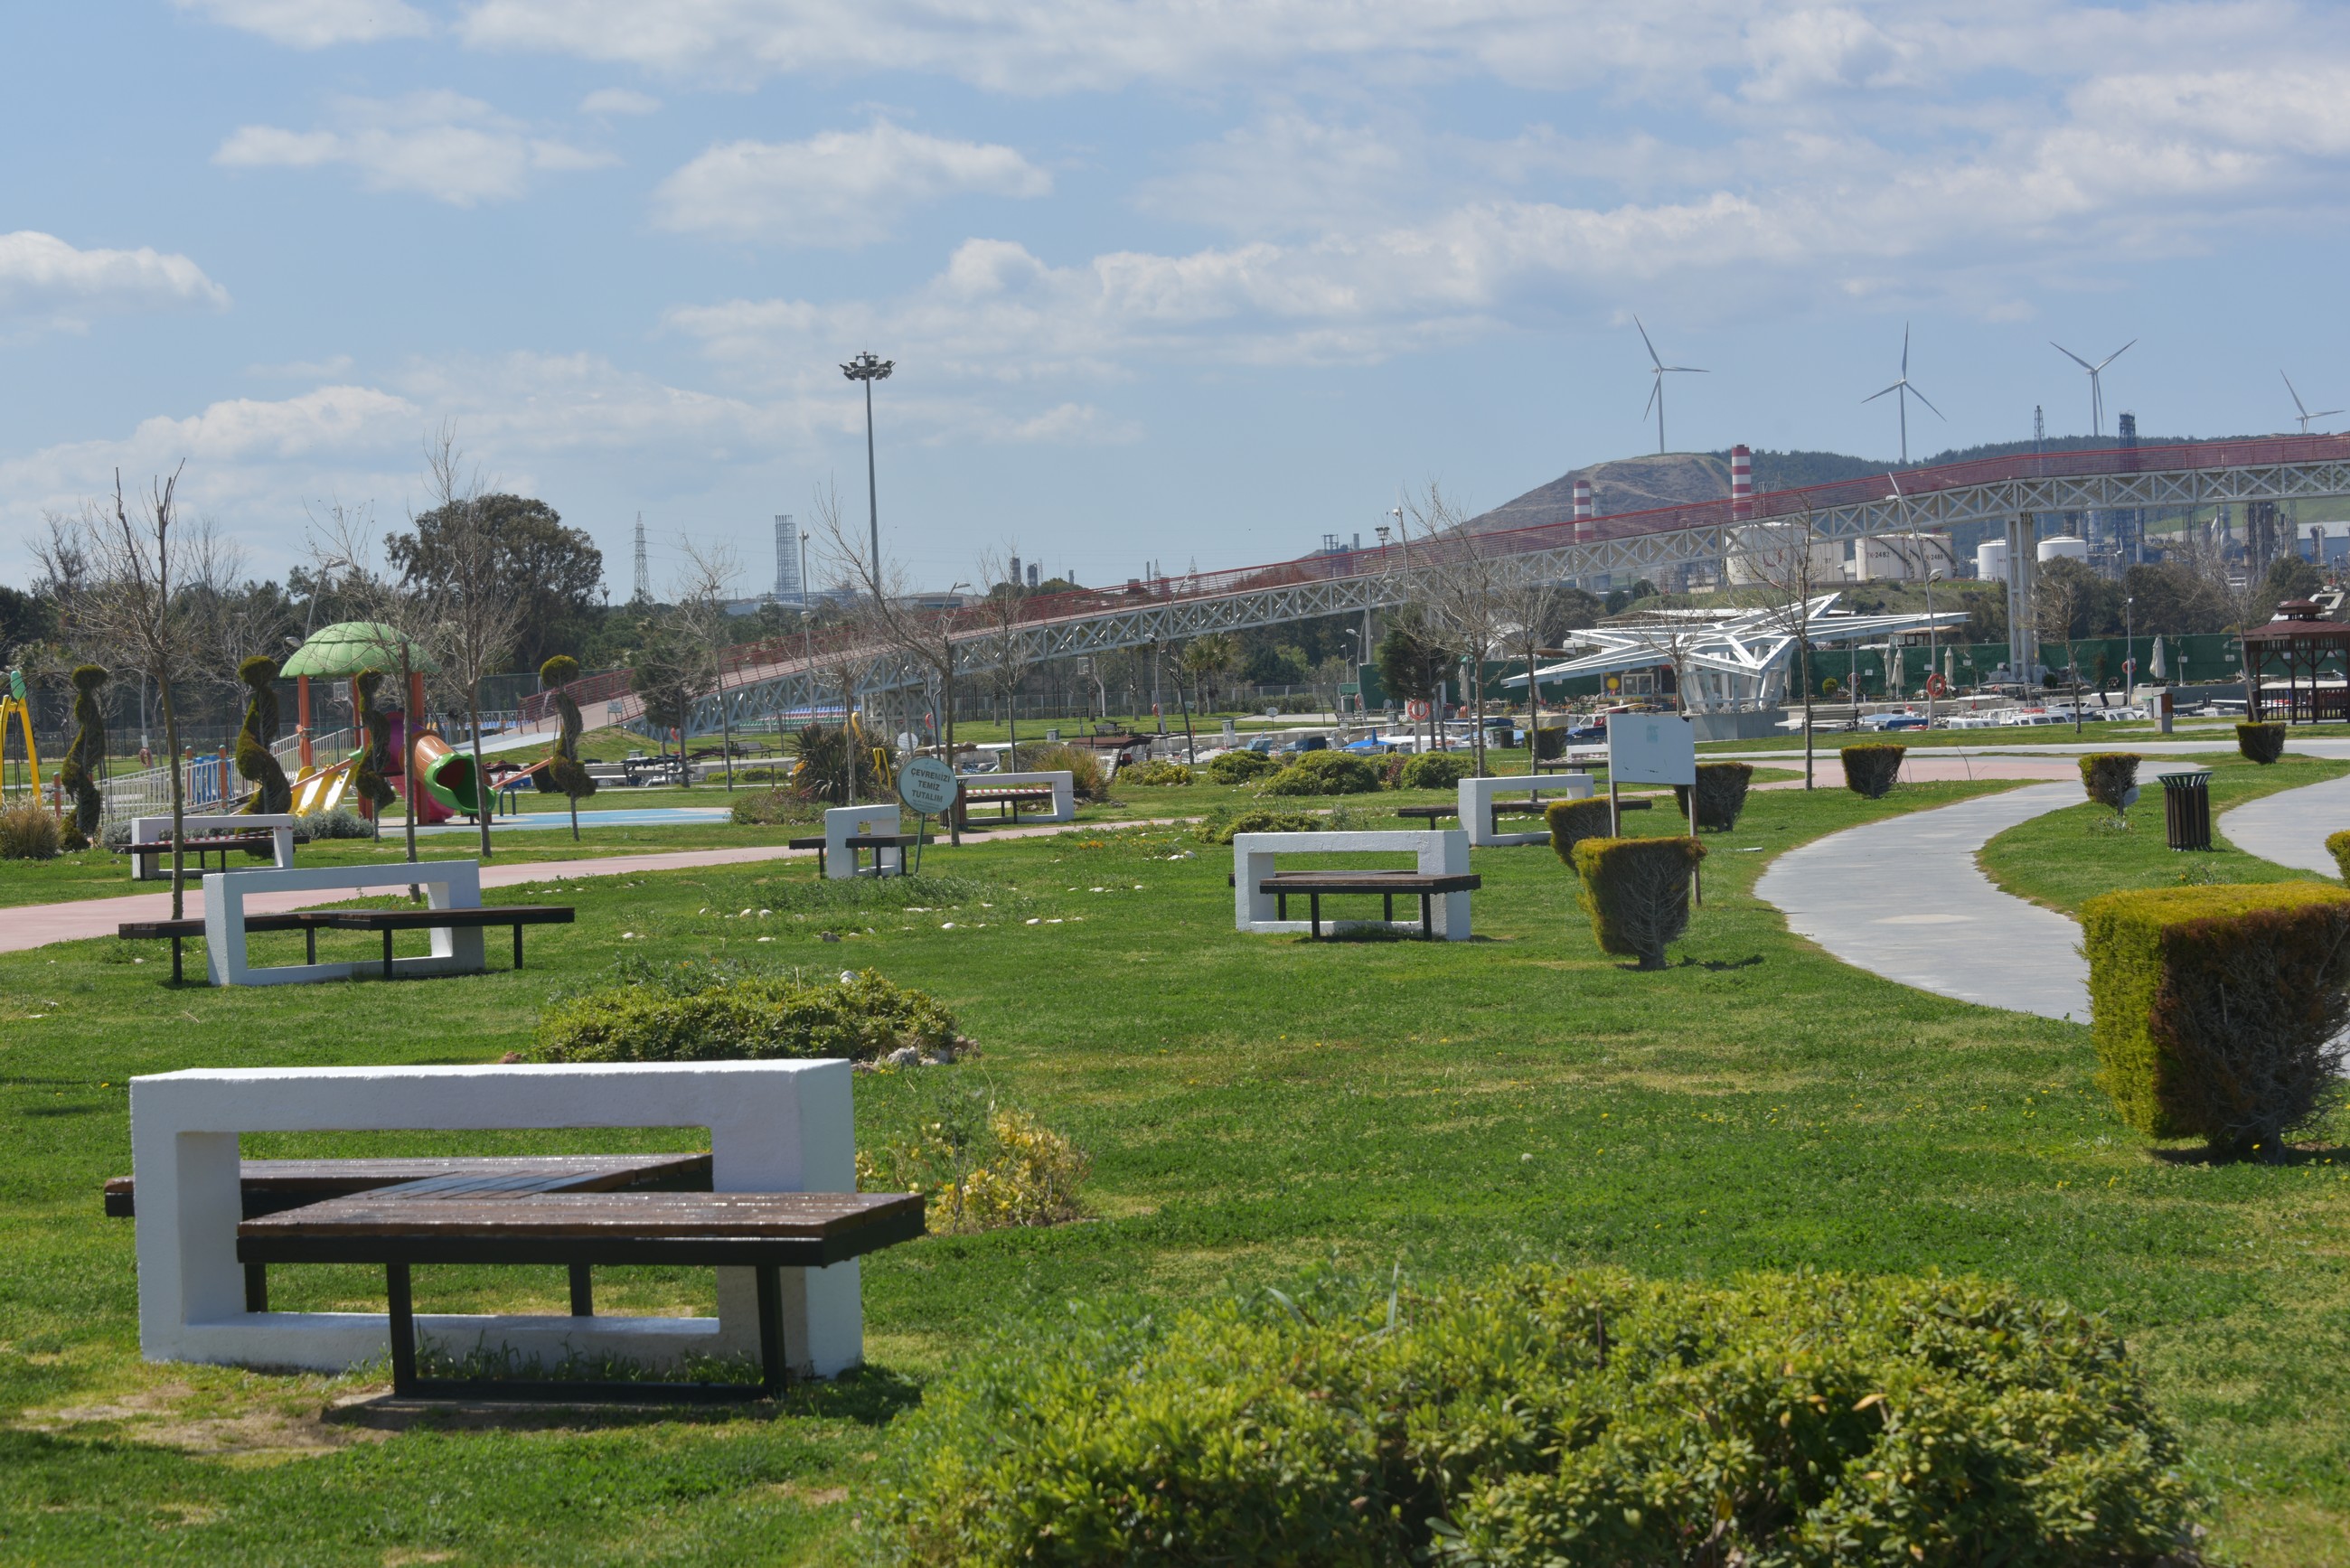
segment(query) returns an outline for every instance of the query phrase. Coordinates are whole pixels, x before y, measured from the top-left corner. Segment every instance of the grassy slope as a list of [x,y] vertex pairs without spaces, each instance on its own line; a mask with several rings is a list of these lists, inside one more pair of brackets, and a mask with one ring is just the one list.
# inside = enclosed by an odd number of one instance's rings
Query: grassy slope
[[[971,846],[937,865],[972,882],[830,895],[800,866],[651,877],[564,888],[582,921],[536,939],[530,971],[379,990],[375,982],[231,994],[167,988],[91,943],[0,958],[0,1215],[13,1239],[0,1257],[0,1558],[374,1564],[445,1552],[453,1563],[837,1562],[856,1493],[890,1415],[983,1334],[1055,1318],[1074,1293],[1191,1298],[1327,1258],[1426,1275],[1535,1252],[1677,1274],[1798,1266],[1985,1272],[2116,1314],[2222,1503],[2220,1543],[2256,1563],[2303,1563],[2350,1554],[2350,1303],[2339,1244],[2350,1189],[2331,1165],[2211,1169],[2150,1159],[2095,1093],[2085,1029],[1924,996],[1846,969],[1795,940],[1748,891],[1768,852],[1872,816],[1977,793],[1938,784],[1869,804],[1841,791],[1756,794],[1739,830],[1711,837],[1706,905],[1677,969],[1638,976],[1596,955],[1557,863],[1543,847],[1479,852],[1476,944],[1314,943],[1232,933],[1226,857],[1156,830]],[[624,947],[672,961],[746,950],[785,963],[869,964],[949,999],[986,1053],[972,1064],[858,1083],[860,1138],[884,1138],[956,1086],[979,1086],[1035,1110],[1094,1151],[1096,1225],[917,1243],[867,1262],[869,1372],[845,1386],[796,1395],[780,1417],[723,1414],[494,1431],[417,1431],[352,1444],[312,1420],[329,1383],[138,1362],[130,1228],[99,1218],[98,1182],[128,1165],[124,1077],[176,1066],[488,1059],[521,1043],[548,991],[602,973]],[[561,1303],[555,1271],[445,1270],[421,1282],[435,1307]],[[361,1271],[279,1271],[287,1306],[370,1303],[380,1283]],[[466,1147],[681,1146],[691,1132],[409,1139]],[[707,1300],[700,1277],[616,1270],[615,1311]],[[389,1139],[274,1139],[269,1152],[358,1152]],[[885,891],[936,907],[918,915],[829,907]],[[220,1453],[265,1438],[290,1449]]]
[[[2128,829],[2116,830],[2113,812],[2088,803],[2040,816],[1995,836],[1980,854],[1981,865],[1996,884],[2017,895],[2075,914],[2085,899],[2106,891],[2199,883],[2246,883],[2309,879],[2310,873],[2276,865],[2238,850],[2215,830],[2212,852],[2180,853],[2167,848],[2162,791],[2144,766],[2140,801],[2127,812]],[[2230,806],[2266,794],[2341,775],[2346,764],[2289,755],[2275,764],[2262,767],[2236,758],[2215,760],[2210,792],[2215,820]]]

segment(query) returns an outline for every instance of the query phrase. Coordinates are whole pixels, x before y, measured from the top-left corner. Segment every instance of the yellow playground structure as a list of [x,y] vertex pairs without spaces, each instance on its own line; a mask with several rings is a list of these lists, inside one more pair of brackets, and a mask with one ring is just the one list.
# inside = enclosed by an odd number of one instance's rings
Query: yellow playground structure
[[21,669],[9,668],[5,692],[0,692],[0,795],[7,791],[7,734],[9,721],[14,717],[21,732],[25,755],[17,774],[17,787],[28,790],[32,797],[38,798],[42,785],[39,760],[34,735],[28,694]]

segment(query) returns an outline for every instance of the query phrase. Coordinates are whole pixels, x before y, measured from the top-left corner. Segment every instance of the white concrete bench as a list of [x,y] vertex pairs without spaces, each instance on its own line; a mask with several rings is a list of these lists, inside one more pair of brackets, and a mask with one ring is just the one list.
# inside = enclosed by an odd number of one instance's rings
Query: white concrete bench
[[[479,909],[481,905],[478,861],[453,859],[353,867],[265,869],[209,874],[203,878],[207,971],[214,986],[286,984],[339,979],[384,967],[379,961],[255,967],[247,958],[244,900],[256,894],[281,891],[361,893],[377,888],[423,887],[433,909]],[[394,977],[480,972],[484,968],[484,935],[480,927],[431,929],[432,954],[392,961]]]
[[986,805],[1003,797],[997,792],[1050,789],[1053,803],[1050,815],[1035,815],[1035,820],[1058,822],[1074,821],[1076,813],[1073,774],[1065,770],[1055,771],[999,773],[967,776],[964,784],[964,798],[957,806],[967,814],[968,805]]
[[895,836],[900,832],[900,809],[894,802],[829,808],[824,813],[824,874],[827,879],[849,879],[860,874],[879,876],[901,874],[905,868],[903,848],[894,846],[876,846],[874,865],[860,873],[858,850],[851,846],[848,840],[868,835]]
[[[183,841],[206,835],[269,832],[272,836],[275,866],[281,869],[293,867],[295,850],[293,834],[295,816],[286,814],[203,814],[183,813]],[[132,844],[168,843],[172,839],[172,819],[169,815],[135,816],[131,821]],[[170,878],[169,855],[133,855],[130,876],[135,882]]]
[[[1458,877],[1469,873],[1469,836],[1460,830],[1239,834],[1232,838],[1235,929],[1260,934],[1311,932],[1311,922],[1281,919],[1278,894],[1263,885],[1277,872],[1277,858],[1282,855],[1385,853],[1413,855],[1416,872],[1428,877]],[[1435,896],[1432,921],[1433,934],[1446,940],[1468,940],[1471,936],[1471,893],[1458,889]],[[1320,922],[1334,931],[1370,928],[1418,932],[1420,921],[1357,920]]]
[[1595,783],[1589,774],[1573,774],[1545,777],[1475,777],[1461,779],[1456,785],[1459,818],[1472,847],[1548,843],[1549,832],[1499,832],[1494,805],[1503,794],[1556,795],[1569,799],[1591,798]]
[[[388,1354],[388,1313],[251,1313],[236,1247],[242,1204],[238,1135],[262,1131],[415,1131],[614,1127],[707,1128],[715,1192],[854,1192],[851,1064],[828,1060],[661,1064],[203,1069],[134,1078],[130,1085],[141,1349],[145,1359],[338,1372]],[[420,1333],[445,1348],[502,1347],[550,1363],[609,1354],[657,1368],[690,1356],[760,1355],[754,1270],[719,1268],[716,1317],[429,1315],[417,1318]],[[852,1261],[819,1269],[781,1269],[785,1338],[798,1370],[829,1377],[862,1360],[858,1265]]]

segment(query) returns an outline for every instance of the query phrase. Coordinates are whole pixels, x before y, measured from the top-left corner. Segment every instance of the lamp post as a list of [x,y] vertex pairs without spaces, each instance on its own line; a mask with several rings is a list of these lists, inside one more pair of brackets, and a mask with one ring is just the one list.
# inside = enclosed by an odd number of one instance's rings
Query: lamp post
[[895,362],[879,359],[868,349],[840,367],[848,379],[862,383],[864,389],[868,454],[868,506],[871,552],[870,565],[878,581],[880,565],[878,539],[878,498],[875,492],[874,441],[871,389],[873,381],[889,378]]
[[1933,584],[1942,574],[1937,569],[1929,569],[1925,579],[1925,594],[1928,617],[1929,651],[1926,689],[1927,705],[1927,728],[1930,733],[1933,725],[1934,709],[1933,681],[1938,676],[1939,652],[1936,624],[1933,612],[1931,589]]
[[2125,596],[2126,643],[2124,667],[2126,704],[2134,702],[2136,667],[2134,643],[2134,596]]

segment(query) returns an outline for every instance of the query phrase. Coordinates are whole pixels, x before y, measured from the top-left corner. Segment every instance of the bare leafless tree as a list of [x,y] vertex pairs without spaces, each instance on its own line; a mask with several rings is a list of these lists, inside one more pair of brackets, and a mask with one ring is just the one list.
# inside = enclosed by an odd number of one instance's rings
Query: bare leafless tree
[[972,656],[992,689],[1004,700],[1012,755],[1016,758],[1016,701],[1034,663],[1028,637],[1022,624],[1025,588],[1016,578],[1011,564],[1018,558],[1017,544],[1007,539],[1001,547],[984,550],[978,558],[975,581],[986,597],[982,607],[983,631],[972,647]]
[[685,667],[687,692],[692,697],[714,696],[719,709],[724,771],[729,791],[735,787],[732,763],[731,715],[723,689],[724,658],[732,644],[731,618],[727,607],[742,572],[741,563],[732,548],[722,541],[701,545],[688,538],[682,546],[686,563],[675,587],[674,618],[676,635],[691,654]]
[[1544,649],[1555,647],[1565,631],[1566,585],[1545,573],[1523,575],[1502,590],[1504,615],[1501,628],[1503,644],[1514,658],[1523,660],[1527,675],[1529,774],[1535,773],[1535,735],[1541,711],[1536,673]]
[[424,441],[428,493],[440,521],[442,601],[432,640],[447,682],[463,700],[467,712],[481,855],[492,857],[492,798],[484,769],[480,692],[484,680],[498,671],[520,639],[525,605],[505,576],[499,542],[482,503],[484,484],[458,445],[453,422],[445,422]]
[[211,621],[237,568],[236,554],[205,518],[183,519],[176,491],[184,465],[167,478],[153,479],[143,494],[127,494],[118,471],[110,508],[92,503],[72,519],[54,519],[47,542],[35,545],[43,571],[54,581],[73,585],[60,607],[66,637],[118,670],[136,670],[152,683],[164,728],[172,800],[172,917],[183,918],[185,784],[175,699],[220,653],[219,628]]
[[1413,546],[1417,596],[1431,626],[1461,658],[1469,672],[1467,697],[1472,711],[1472,748],[1477,774],[1488,774],[1482,711],[1484,666],[1503,646],[1510,620],[1509,601],[1516,584],[1510,562],[1466,526],[1467,515],[1432,483],[1407,507],[1409,524],[1419,535]]
[[[951,765],[962,646],[954,636],[963,618],[948,594],[928,607],[919,601],[902,565],[886,556],[876,556],[867,537],[844,521],[836,493],[828,484],[817,491],[815,505],[818,534],[828,557],[849,576],[855,587],[869,629],[877,641],[927,672],[938,691],[938,731],[942,751]],[[961,813],[947,814],[951,841],[960,844]]]
[[1735,559],[1744,575],[1764,589],[1778,628],[1794,639],[1794,679],[1802,702],[1805,789],[1814,786],[1814,702],[1815,688],[1812,663],[1811,620],[1814,599],[1825,576],[1812,510],[1807,506],[1800,514],[1751,525],[1737,535]]

